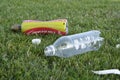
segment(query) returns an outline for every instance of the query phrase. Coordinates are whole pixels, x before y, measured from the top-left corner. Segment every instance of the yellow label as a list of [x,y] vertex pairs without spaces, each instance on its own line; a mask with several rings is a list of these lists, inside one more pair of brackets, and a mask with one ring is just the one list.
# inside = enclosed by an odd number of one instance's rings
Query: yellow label
[[31,21],[27,20],[29,21],[24,21],[21,26],[22,26],[21,30],[23,31],[21,32],[24,32],[31,29],[36,28],[49,28],[57,30],[64,32],[66,32],[66,30],[67,20],[60,20],[46,21],[41,21],[29,20]]

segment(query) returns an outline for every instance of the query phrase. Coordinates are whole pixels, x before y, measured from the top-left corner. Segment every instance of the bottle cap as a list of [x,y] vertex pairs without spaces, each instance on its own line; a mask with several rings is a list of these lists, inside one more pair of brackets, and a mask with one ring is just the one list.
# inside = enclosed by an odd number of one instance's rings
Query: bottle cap
[[36,39],[32,39],[32,43],[36,45],[39,45],[41,43],[41,39],[37,38]]
[[14,24],[11,28],[11,30],[17,32],[21,30],[21,25],[17,24]]

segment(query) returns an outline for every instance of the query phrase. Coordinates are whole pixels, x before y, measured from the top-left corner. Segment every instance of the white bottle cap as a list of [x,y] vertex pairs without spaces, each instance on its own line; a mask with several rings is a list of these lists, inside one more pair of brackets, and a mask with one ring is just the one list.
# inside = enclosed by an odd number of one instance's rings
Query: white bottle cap
[[39,45],[41,43],[41,39],[35,38],[37,39],[32,39],[32,43],[36,45]]

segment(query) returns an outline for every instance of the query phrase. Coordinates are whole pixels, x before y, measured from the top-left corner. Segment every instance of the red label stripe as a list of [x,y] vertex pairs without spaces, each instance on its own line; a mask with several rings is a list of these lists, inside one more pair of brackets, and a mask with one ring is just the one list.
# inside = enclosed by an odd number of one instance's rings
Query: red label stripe
[[40,33],[43,34],[49,33],[53,34],[51,33],[62,35],[66,35],[68,33],[64,32],[54,29],[42,27],[40,28],[33,28],[28,30],[23,33],[25,33],[29,35],[30,34],[36,34]]

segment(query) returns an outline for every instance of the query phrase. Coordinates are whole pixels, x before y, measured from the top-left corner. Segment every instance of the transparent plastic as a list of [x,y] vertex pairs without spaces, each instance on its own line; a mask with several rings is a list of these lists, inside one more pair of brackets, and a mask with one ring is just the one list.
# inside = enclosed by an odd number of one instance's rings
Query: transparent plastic
[[44,52],[46,56],[52,56],[65,57],[69,57],[75,55],[84,53],[89,51],[98,50],[102,44],[104,39],[105,38],[100,37],[100,31],[95,30],[91,30],[93,31],[90,31],[82,33],[71,35],[67,36],[63,36],[56,40],[53,45],[50,45],[45,48]]

